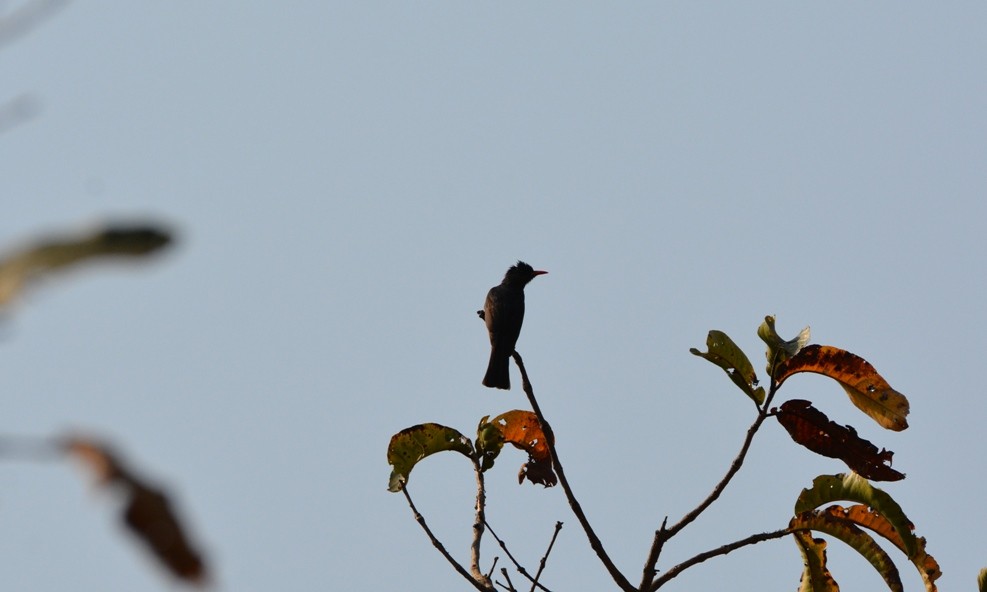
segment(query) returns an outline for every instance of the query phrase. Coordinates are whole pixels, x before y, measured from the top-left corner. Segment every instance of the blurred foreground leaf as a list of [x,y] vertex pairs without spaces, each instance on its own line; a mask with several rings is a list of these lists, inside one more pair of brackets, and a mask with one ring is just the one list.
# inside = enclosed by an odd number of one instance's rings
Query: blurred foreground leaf
[[46,238],[0,257],[0,309],[7,307],[32,282],[47,274],[91,260],[111,258],[140,258],[160,250],[172,241],[171,233],[158,225],[150,224],[132,225],[111,225],[87,234],[58,236]]
[[200,585],[207,585],[207,570],[200,553],[193,547],[179,521],[167,496],[161,491],[144,482],[123,466],[117,455],[106,446],[89,439],[72,437],[63,441],[65,451],[87,465],[104,486],[117,486],[125,492],[127,497],[122,518],[124,523],[153,553],[173,575],[189,583]]

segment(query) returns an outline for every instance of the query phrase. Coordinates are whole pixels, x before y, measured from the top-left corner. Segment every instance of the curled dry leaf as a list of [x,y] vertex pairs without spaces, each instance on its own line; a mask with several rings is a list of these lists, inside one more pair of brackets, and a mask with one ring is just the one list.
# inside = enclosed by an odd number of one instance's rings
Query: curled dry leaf
[[852,427],[840,425],[828,419],[826,415],[813,407],[809,401],[795,399],[786,402],[778,409],[776,417],[795,442],[821,455],[842,460],[853,470],[867,479],[878,481],[895,481],[903,479],[905,475],[889,467],[894,453],[882,448],[879,452],[877,447],[870,442],[858,436]]
[[173,575],[190,583],[203,584],[207,583],[207,571],[201,555],[190,542],[179,522],[168,498],[165,494],[139,479],[121,463],[118,456],[105,445],[86,438],[68,438],[62,443],[66,452],[79,460],[91,470],[103,485],[119,487],[127,496],[122,518],[125,525],[145,544]]
[[500,415],[492,419],[489,423],[498,427],[502,434],[504,441],[512,444],[528,453],[529,457],[528,461],[522,465],[519,475],[519,483],[527,479],[533,483],[541,484],[546,487],[557,485],[557,477],[554,471],[551,457],[544,433],[536,415],[532,412],[523,410],[513,410]]
[[783,339],[777,332],[775,326],[775,316],[768,315],[757,331],[758,336],[766,343],[767,372],[769,376],[773,376],[777,365],[787,360],[798,353],[802,348],[806,346],[810,338],[811,332],[809,325],[802,329],[796,337],[790,340]]
[[822,510],[812,510],[796,515],[791,519],[789,527],[792,531],[805,530],[816,531],[833,536],[855,550],[870,563],[882,577],[891,592],[902,592],[903,588],[899,572],[889,555],[881,548],[873,538],[852,521],[847,519],[838,505]]
[[71,236],[57,236],[37,241],[0,259],[0,308],[7,306],[17,297],[30,282],[48,273],[72,266],[85,261],[103,258],[139,258],[159,250],[169,244],[172,239],[170,232],[155,224],[138,224],[134,225],[110,225],[86,234]]
[[825,375],[839,382],[846,392],[853,404],[883,427],[897,432],[908,428],[906,418],[909,412],[909,404],[905,396],[893,389],[866,360],[849,352],[831,346],[809,345],[777,368],[775,377],[779,385],[792,375],[801,372],[810,372]]
[[799,592],[839,592],[840,588],[827,567],[826,540],[814,537],[808,531],[798,530],[791,533],[803,557],[804,568],[800,583]]

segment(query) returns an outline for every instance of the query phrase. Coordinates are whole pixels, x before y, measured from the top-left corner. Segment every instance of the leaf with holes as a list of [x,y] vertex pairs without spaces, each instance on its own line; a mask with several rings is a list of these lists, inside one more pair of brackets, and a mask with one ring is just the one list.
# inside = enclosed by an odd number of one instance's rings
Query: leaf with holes
[[811,488],[803,489],[796,502],[794,509],[796,515],[835,501],[853,501],[870,507],[887,521],[901,538],[904,552],[910,557],[917,552],[918,544],[913,531],[913,526],[898,504],[885,492],[873,486],[864,478],[854,473],[848,474],[822,475],[815,478]]
[[[907,555],[905,544],[891,523],[877,512],[862,504],[858,504],[847,508],[837,505],[828,506],[825,511],[864,528],[868,529],[885,538],[897,548]],[[935,580],[941,576],[941,571],[936,560],[925,551],[926,541],[923,537],[916,537],[916,552],[908,556],[909,560],[914,564],[924,581],[927,592],[936,592]]]
[[869,562],[882,577],[892,592],[902,592],[903,588],[899,572],[888,554],[878,545],[874,539],[851,521],[845,518],[840,508],[835,512],[832,507],[822,510],[810,510],[794,516],[790,521],[789,528],[793,530],[802,530],[806,529],[830,535],[840,540],[855,550]]
[[470,458],[473,453],[472,443],[462,434],[454,429],[434,423],[427,423],[406,428],[392,437],[388,447],[387,455],[388,463],[393,467],[389,482],[388,491],[397,492],[402,490],[409,477],[411,471],[419,461],[432,454],[445,451],[456,451]]
[[818,538],[813,538],[808,531],[796,531],[792,533],[803,558],[804,568],[800,583],[799,592],[839,592],[840,588],[833,578],[826,564],[826,541]]
[[494,465],[494,461],[501,451],[505,442],[503,434],[498,426],[487,421],[490,416],[484,416],[480,422],[477,431],[476,447],[480,462],[481,470],[484,471],[488,470]]
[[795,442],[821,455],[842,460],[853,470],[868,479],[880,481],[895,481],[903,479],[905,475],[889,467],[894,452],[883,449],[879,451],[872,443],[858,436],[852,427],[840,425],[828,419],[826,415],[813,407],[809,401],[794,399],[783,403],[776,413],[776,417]]
[[708,352],[702,352],[695,348],[688,350],[694,355],[702,357],[723,369],[734,383],[752,399],[758,405],[763,404],[765,397],[764,387],[758,387],[758,379],[751,363],[744,353],[725,333],[715,330],[710,330],[706,340]]
[[528,453],[529,457],[528,461],[522,465],[519,475],[519,484],[527,479],[533,483],[541,484],[546,487],[554,486],[557,481],[546,439],[536,415],[530,411],[520,410],[513,410],[497,416],[490,423],[498,428],[503,436],[504,442],[508,442]]
[[909,412],[909,404],[905,396],[893,389],[866,360],[849,352],[830,346],[810,345],[801,350],[798,354],[779,366],[775,376],[779,385],[795,373],[810,372],[827,376],[839,382],[848,395],[853,404],[883,427],[900,432],[908,427],[906,417]]

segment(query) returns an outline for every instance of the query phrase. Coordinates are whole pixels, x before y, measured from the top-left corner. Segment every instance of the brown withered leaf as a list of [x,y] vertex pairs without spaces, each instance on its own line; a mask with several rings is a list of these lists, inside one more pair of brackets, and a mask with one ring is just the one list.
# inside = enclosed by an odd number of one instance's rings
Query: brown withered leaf
[[204,583],[206,579],[205,565],[199,553],[195,550],[178,521],[168,498],[162,492],[132,480],[130,492],[131,496],[123,514],[124,523],[139,537],[168,568],[175,575],[188,582]]
[[909,404],[907,398],[889,385],[866,360],[849,352],[831,346],[809,345],[775,369],[775,377],[779,386],[791,375],[802,372],[810,372],[825,375],[839,382],[855,406],[884,427],[896,431],[901,431],[908,427],[906,418],[909,412]]
[[112,258],[141,258],[161,249],[170,243],[172,239],[170,232],[155,224],[120,225],[112,224],[89,233],[76,235],[61,235],[45,238],[0,258],[0,308],[10,304],[23,290],[32,281],[51,272],[76,265],[89,260]]
[[942,575],[938,562],[925,551],[926,541],[924,537],[917,537],[914,552],[909,555],[907,546],[894,526],[883,516],[877,511],[863,504],[857,504],[847,507],[834,504],[826,508],[825,512],[840,519],[847,520],[870,530],[882,536],[907,555],[909,559],[916,567],[925,583],[927,592],[936,592],[937,588],[934,582]]
[[190,583],[207,584],[207,570],[201,555],[190,542],[179,522],[167,496],[159,490],[149,485],[124,466],[117,454],[106,445],[87,438],[69,437],[62,441],[64,450],[87,466],[104,486],[116,486],[127,495],[122,517],[124,523],[151,550],[173,575]]
[[519,483],[523,482],[526,477],[529,481],[548,487],[556,485],[557,481],[546,439],[536,415],[532,411],[518,410],[513,410],[494,417],[489,423],[497,426],[503,435],[505,441],[528,453],[529,459],[521,468],[519,475]]
[[858,436],[852,427],[840,425],[828,419],[826,415],[813,407],[809,401],[795,399],[784,402],[777,411],[776,417],[795,442],[821,455],[842,460],[853,470],[865,478],[876,481],[894,481],[903,479],[905,475],[889,467],[894,453],[883,449],[879,450],[870,442]]

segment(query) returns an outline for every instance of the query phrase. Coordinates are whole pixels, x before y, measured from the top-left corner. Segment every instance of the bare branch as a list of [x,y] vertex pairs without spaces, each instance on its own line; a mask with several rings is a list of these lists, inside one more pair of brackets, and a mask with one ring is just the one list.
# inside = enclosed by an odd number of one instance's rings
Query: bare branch
[[487,588],[493,588],[490,579],[480,570],[480,549],[485,523],[485,493],[484,476],[478,458],[474,455],[471,459],[473,463],[477,486],[477,490],[475,510],[475,518],[473,526],[473,539],[471,543],[471,559],[470,570],[474,580],[481,583]]
[[763,423],[770,415],[769,406],[777,390],[777,385],[773,379],[769,392],[762,406],[758,407],[758,415],[748,430],[740,450],[732,462],[726,473],[702,502],[670,528],[666,528],[667,516],[660,527],[656,532],[643,572],[641,591],[646,588],[648,581],[656,575],[656,565],[664,543],[701,515],[712,503],[716,501],[742,466],[755,435]]
[[632,592],[636,590],[619,570],[607,554],[600,540],[594,531],[573,492],[566,477],[555,446],[555,437],[551,428],[540,409],[536,400],[520,354],[515,350],[513,357],[520,371],[523,382],[523,388],[544,432],[556,474],[574,514],[585,532],[591,547],[597,555],[619,588],[625,592]]
[[501,572],[503,576],[507,582],[507,585],[500,585],[510,592],[517,592],[511,581],[508,573],[506,568],[501,568]]
[[486,587],[480,582],[473,578],[469,572],[451,556],[444,546],[436,537],[428,526],[424,518],[417,509],[412,500],[408,491],[407,483],[401,490],[406,498],[413,513],[415,519],[426,533],[433,545],[453,567],[462,576],[481,592],[489,592],[494,589],[493,586]]
[[539,568],[535,576],[530,589],[530,592],[535,592],[538,585],[538,581],[545,568],[548,558],[560,531],[563,525],[562,521],[557,521],[555,527],[553,534],[547,549],[540,561]]
[[[535,581],[534,577],[519,563],[511,553],[506,544],[496,533],[490,525],[489,523],[485,523],[486,528],[498,543],[509,559],[512,562],[519,573],[531,582]],[[544,592],[552,592],[540,583],[536,585]]]
[[642,579],[639,590],[643,591],[647,589],[655,579],[657,573],[656,566],[665,541],[667,540],[667,526],[668,516],[663,519],[661,526],[655,533],[651,548],[643,570]]
[[770,532],[752,535],[748,537],[699,554],[671,568],[660,577],[655,580],[648,590],[653,592],[672,579],[676,577],[688,568],[714,557],[727,554],[740,548],[769,540],[780,538],[791,533],[790,529],[786,528]]

